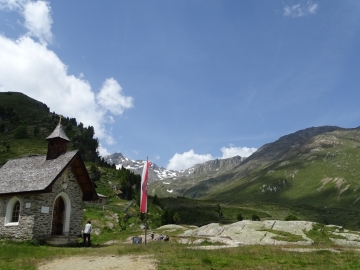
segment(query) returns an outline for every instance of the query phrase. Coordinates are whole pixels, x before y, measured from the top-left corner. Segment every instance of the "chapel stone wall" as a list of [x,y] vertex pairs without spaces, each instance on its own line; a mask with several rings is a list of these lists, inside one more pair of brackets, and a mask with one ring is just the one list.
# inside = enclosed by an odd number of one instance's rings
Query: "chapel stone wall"
[[63,192],[67,194],[71,202],[69,230],[64,232],[65,235],[77,235],[81,233],[83,214],[83,209],[82,192],[70,168],[63,173],[67,173],[67,186],[64,190],[62,186],[64,175],[62,175],[53,183],[51,192],[34,194],[21,195],[17,195],[21,205],[19,222],[18,225],[10,226],[5,226],[6,209],[7,203],[15,196],[0,196],[0,239],[5,238],[17,241],[21,241],[34,238],[39,239],[45,239],[51,237],[53,210],[53,208],[56,197]]
[[22,241],[34,238],[33,237],[34,217],[33,209],[26,203],[29,203],[27,196],[16,196],[20,202],[20,214],[19,221],[18,225],[10,226],[5,226],[6,213],[6,209],[8,202],[15,196],[4,196],[0,198],[0,239],[7,239],[15,241]]

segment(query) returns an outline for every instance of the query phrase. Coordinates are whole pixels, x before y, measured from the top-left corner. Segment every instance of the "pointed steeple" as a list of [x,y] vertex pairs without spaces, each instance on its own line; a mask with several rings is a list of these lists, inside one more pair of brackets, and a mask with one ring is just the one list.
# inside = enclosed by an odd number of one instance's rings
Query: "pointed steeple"
[[70,140],[65,133],[62,127],[61,122],[61,116],[58,124],[54,130],[54,131],[45,139],[48,140],[48,149],[46,159],[49,160],[55,159],[62,154],[66,153],[67,149],[67,144]]

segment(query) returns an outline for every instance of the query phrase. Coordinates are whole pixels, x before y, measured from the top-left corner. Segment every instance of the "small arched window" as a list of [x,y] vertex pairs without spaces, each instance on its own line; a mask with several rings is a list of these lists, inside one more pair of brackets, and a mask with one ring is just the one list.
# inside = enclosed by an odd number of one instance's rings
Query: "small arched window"
[[18,201],[17,200],[13,207],[12,211],[12,215],[11,222],[19,222],[20,210],[20,202]]
[[8,202],[6,209],[5,222],[5,226],[16,226],[19,224],[20,218],[21,206],[21,202],[19,198],[15,196]]

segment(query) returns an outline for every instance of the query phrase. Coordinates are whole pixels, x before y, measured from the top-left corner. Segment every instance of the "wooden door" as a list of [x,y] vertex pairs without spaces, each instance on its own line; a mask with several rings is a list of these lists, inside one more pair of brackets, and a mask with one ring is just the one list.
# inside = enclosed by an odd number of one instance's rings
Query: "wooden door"
[[51,234],[54,235],[62,235],[63,232],[64,218],[65,205],[64,201],[60,195],[55,201],[53,211],[52,230]]

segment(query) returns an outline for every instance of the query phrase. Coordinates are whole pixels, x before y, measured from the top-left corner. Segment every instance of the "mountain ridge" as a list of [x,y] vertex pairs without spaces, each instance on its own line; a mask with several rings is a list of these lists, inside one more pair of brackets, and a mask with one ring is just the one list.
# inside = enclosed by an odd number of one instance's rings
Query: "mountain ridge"
[[182,196],[197,199],[202,199],[233,203],[263,202],[293,204],[306,204],[315,206],[340,207],[353,207],[360,210],[360,172],[358,168],[360,164],[360,128],[353,128],[347,129],[334,126],[322,126],[309,128],[286,135],[271,143],[265,144],[241,163],[228,170],[208,176],[203,174],[198,176],[192,175],[186,178],[181,178],[163,183],[159,180],[149,185],[149,191],[151,195],[156,194],[161,197],[172,196]]
[[[165,168],[157,166],[155,163],[151,163],[149,170],[149,183],[156,181],[168,179],[176,179],[180,177],[187,177],[191,175],[199,175],[203,174],[216,173],[216,171],[234,167],[244,161],[245,159],[244,157],[237,156],[225,159],[216,159],[204,162],[205,163],[196,164],[190,168],[183,170],[178,171],[165,169]],[[142,172],[145,160],[132,160],[126,157],[121,153],[115,153],[110,155],[104,156],[104,160],[111,164],[115,164],[116,168],[119,169],[123,167],[132,171],[137,174],[142,174]]]

